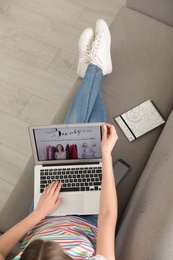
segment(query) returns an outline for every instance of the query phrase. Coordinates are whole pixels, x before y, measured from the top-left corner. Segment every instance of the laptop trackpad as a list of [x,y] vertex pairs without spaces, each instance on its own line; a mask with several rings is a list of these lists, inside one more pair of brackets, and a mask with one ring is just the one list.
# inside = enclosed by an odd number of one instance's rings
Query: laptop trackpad
[[64,201],[60,204],[59,209],[60,214],[73,214],[82,213],[84,210],[84,198],[82,194],[77,195],[73,194],[74,195],[63,195]]

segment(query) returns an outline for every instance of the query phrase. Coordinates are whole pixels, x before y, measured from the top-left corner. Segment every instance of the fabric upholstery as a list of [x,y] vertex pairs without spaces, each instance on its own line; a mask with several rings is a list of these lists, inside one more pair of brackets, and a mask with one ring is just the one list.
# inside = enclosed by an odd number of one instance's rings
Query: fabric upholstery
[[121,226],[117,235],[116,244],[117,260],[143,260],[150,259],[154,260],[159,259],[159,260],[172,259],[173,253],[172,239],[173,233],[173,176],[173,142],[172,138],[173,128],[173,110],[169,117],[166,125],[153,151],[142,175],[132,196],[131,200],[123,217]]
[[148,16],[164,23],[168,25],[173,26],[173,5],[172,0],[151,0],[153,1],[145,0],[127,0],[126,3],[126,5],[127,7],[139,12]]
[[131,165],[132,169],[118,188],[119,210],[119,218],[120,218],[132,192],[145,166],[155,144],[163,127],[159,127],[130,143],[115,122],[114,117],[119,115],[147,100],[151,99],[166,120],[171,111],[173,104],[173,28],[144,15],[125,7],[119,13],[110,27],[112,38],[112,51],[113,73],[103,78],[103,85],[102,90],[109,122],[115,125],[118,133],[119,139],[113,153],[113,160],[121,158]]

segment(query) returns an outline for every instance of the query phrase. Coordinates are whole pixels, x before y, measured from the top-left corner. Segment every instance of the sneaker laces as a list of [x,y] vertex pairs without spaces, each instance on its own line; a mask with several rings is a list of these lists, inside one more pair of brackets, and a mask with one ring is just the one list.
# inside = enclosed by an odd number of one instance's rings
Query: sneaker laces
[[100,44],[101,39],[101,35],[100,34],[96,34],[94,42],[92,43],[92,47],[91,51],[89,55],[89,58],[90,62],[95,64],[99,66],[103,63],[102,62],[100,58],[99,59],[98,51]]
[[89,58],[90,50],[89,45],[86,45],[86,50],[81,52],[80,62],[85,63],[89,63]]

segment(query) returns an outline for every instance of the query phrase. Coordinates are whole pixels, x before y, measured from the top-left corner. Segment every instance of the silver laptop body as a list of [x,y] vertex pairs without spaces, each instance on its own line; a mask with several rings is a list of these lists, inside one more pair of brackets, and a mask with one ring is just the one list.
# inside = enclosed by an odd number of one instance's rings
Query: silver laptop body
[[41,195],[41,194],[46,186],[53,181],[57,180],[62,182],[62,188],[59,196],[64,198],[64,200],[56,210],[50,216],[71,215],[83,215],[98,214],[99,210],[99,204],[101,187],[102,171],[101,142],[101,127],[102,123],[85,123],[83,124],[68,124],[45,126],[30,126],[29,130],[32,148],[35,161],[34,176],[34,208],[35,208]]

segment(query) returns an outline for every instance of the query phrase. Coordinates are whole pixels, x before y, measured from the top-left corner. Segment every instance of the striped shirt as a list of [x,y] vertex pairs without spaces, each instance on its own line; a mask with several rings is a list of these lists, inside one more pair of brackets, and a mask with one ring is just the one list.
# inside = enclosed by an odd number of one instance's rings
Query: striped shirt
[[79,217],[73,216],[67,217],[56,217],[48,218],[44,219],[39,223],[31,230],[28,233],[22,244],[19,254],[13,259],[18,260],[22,254],[24,250],[30,242],[36,239],[49,240],[53,241],[59,244],[67,255],[73,258],[71,259],[80,260],[84,259],[93,260],[104,260],[103,256],[95,256],[96,241],[97,233],[97,228],[85,220],[84,220]]

